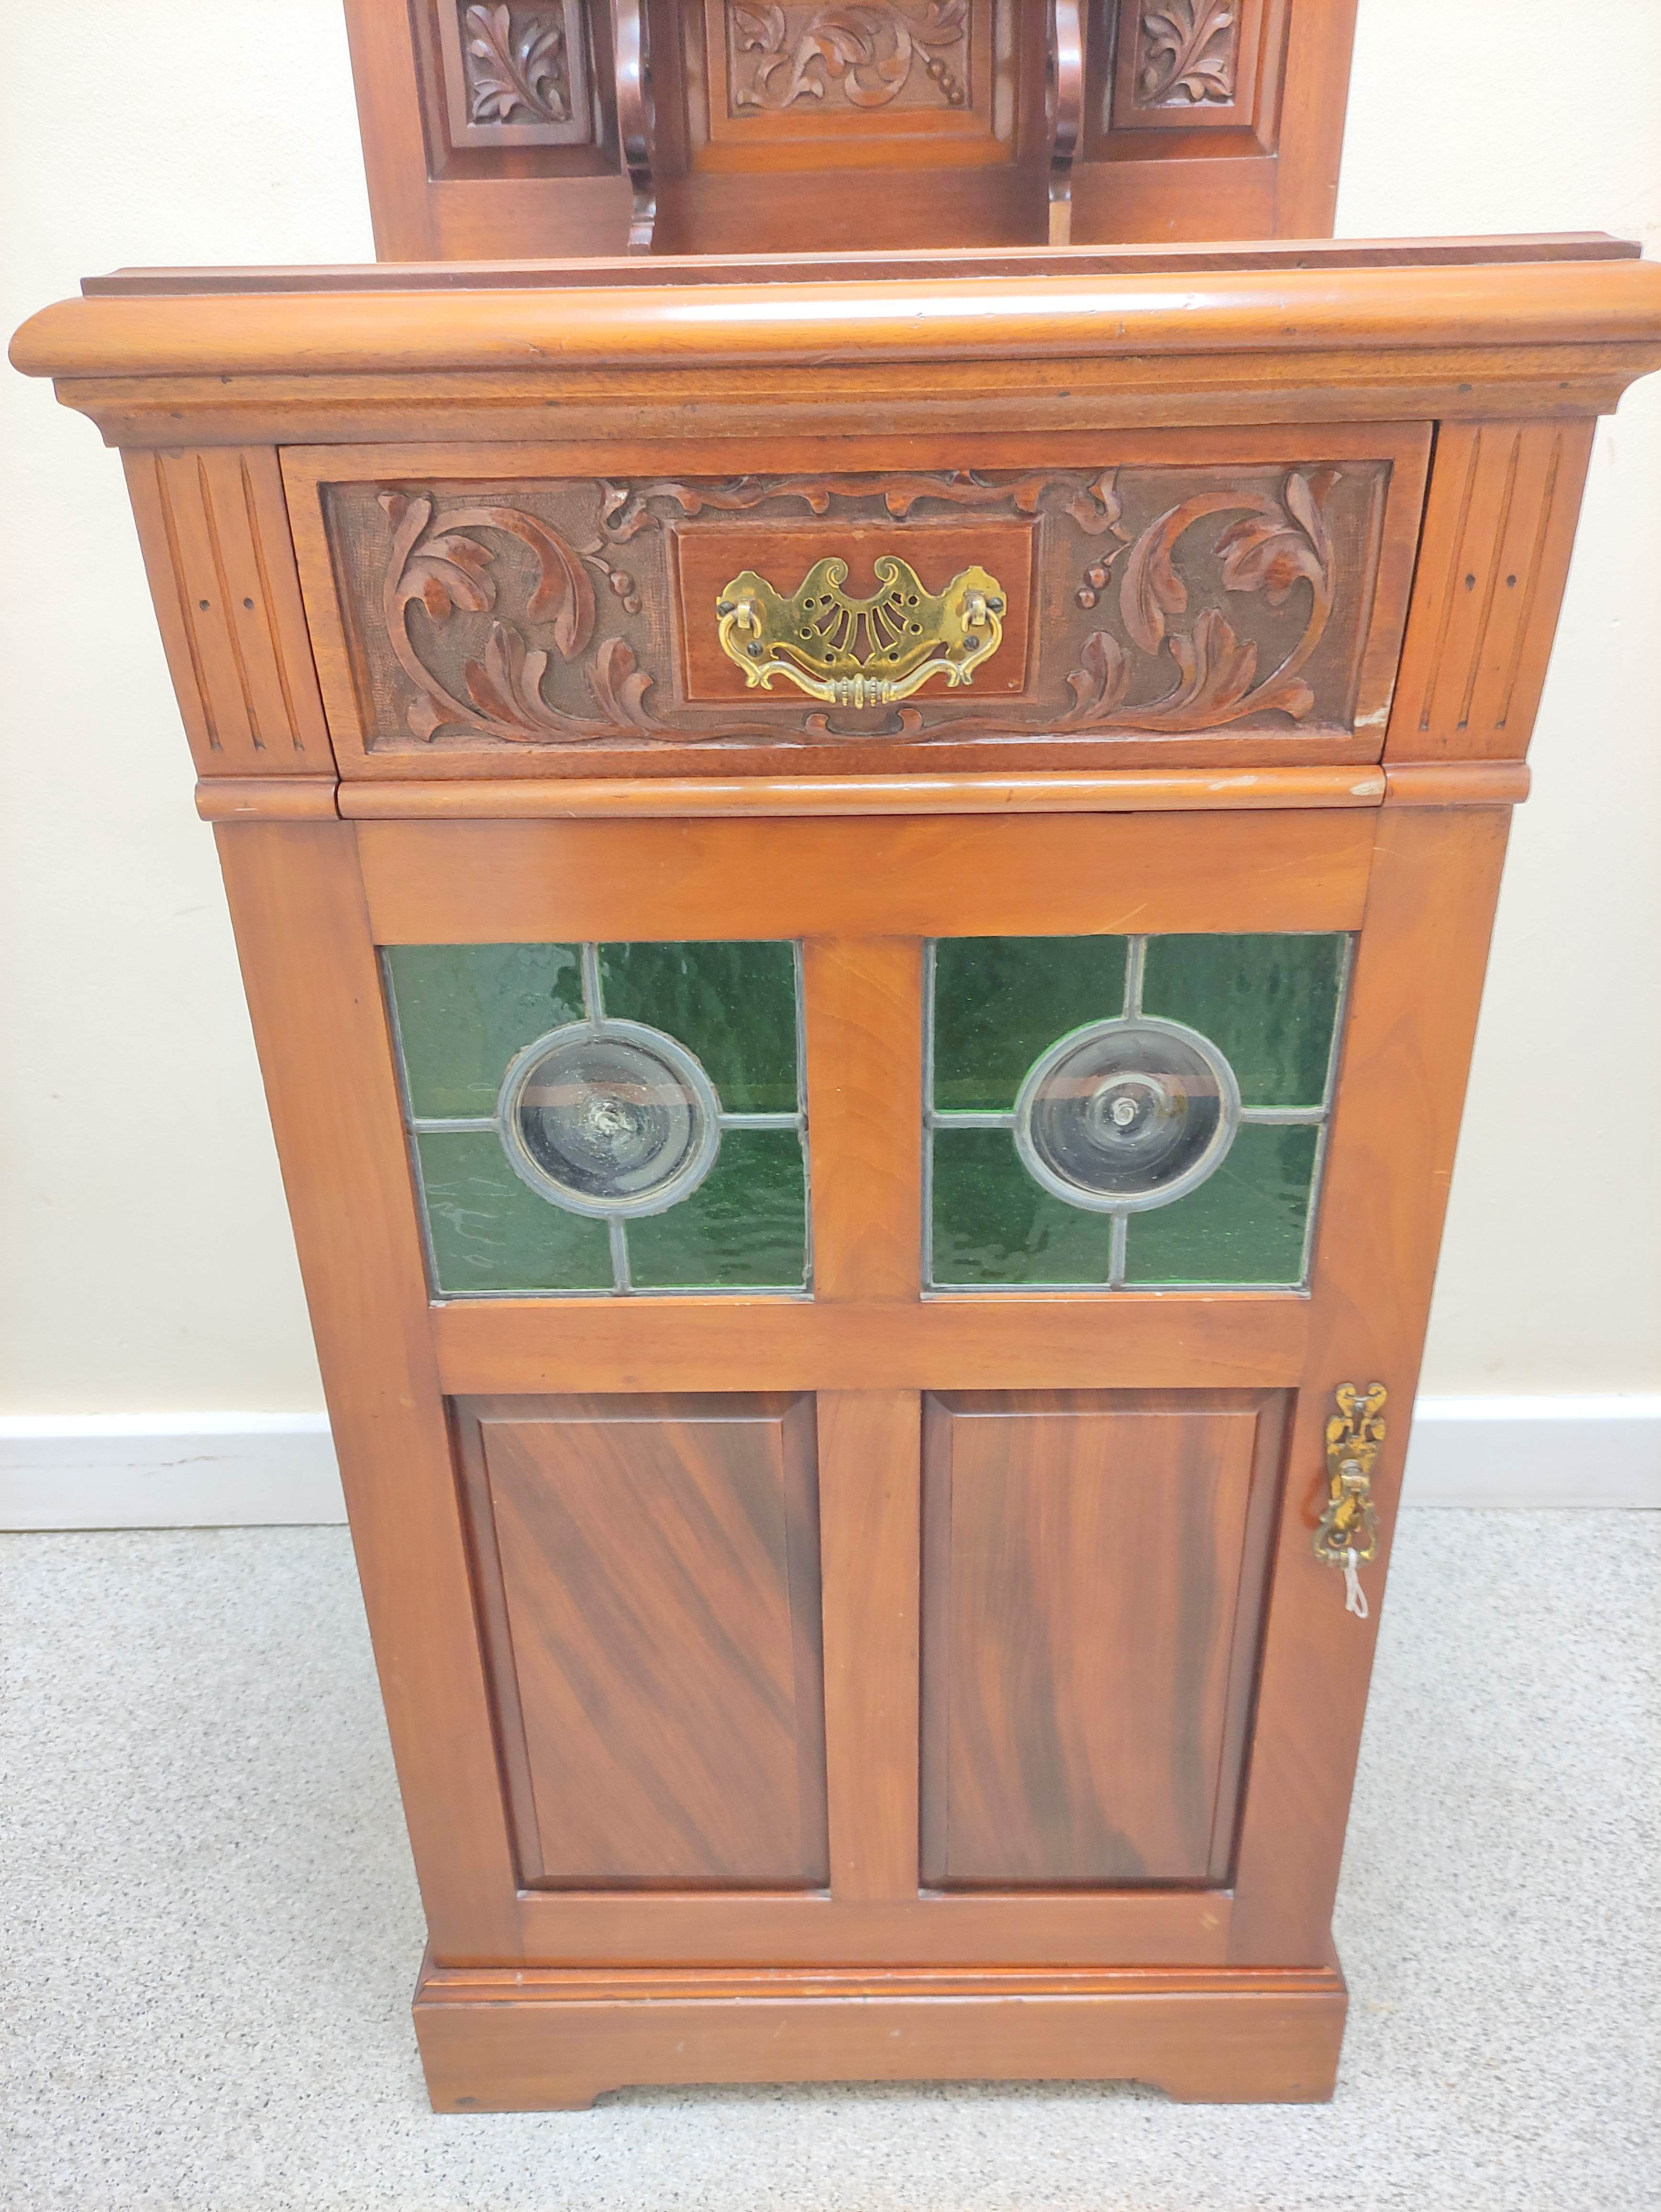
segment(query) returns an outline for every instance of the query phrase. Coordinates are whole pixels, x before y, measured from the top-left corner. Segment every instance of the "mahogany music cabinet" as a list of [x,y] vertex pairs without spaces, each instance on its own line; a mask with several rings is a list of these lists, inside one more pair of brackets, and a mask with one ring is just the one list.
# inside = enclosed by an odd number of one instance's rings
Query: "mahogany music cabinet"
[[1328,1930],[1400,1472],[1500,869],[1568,562],[1595,416],[1661,359],[1661,274],[1609,240],[1495,242],[311,271],[124,274],[36,317],[13,350],[121,448],[174,682],[220,849],[319,1347],[431,1940],[415,2013],[434,2103],[452,2110],[575,2106],[628,2082],[1135,2076],[1186,2099],[1322,2099],[1331,2092],[1346,1999]]

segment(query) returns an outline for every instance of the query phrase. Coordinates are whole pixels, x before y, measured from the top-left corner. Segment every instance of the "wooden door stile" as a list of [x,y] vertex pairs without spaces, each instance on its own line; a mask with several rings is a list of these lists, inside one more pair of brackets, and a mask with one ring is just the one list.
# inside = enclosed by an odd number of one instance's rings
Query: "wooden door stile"
[[1311,1340],[1290,1444],[1258,1691],[1252,1756],[1237,1853],[1232,1960],[1253,1966],[1314,1966],[1324,1959],[1379,1611],[1362,1620],[1346,1610],[1342,1577],[1314,1556],[1311,1540],[1325,1488],[1324,1431],[1338,1384],[1382,1382],[1389,1390],[1388,1438],[1372,1481],[1382,1528],[1378,1559],[1362,1575],[1375,1595],[1382,1591],[1510,814],[1508,808],[1383,810],[1366,915],[1355,963],[1311,1275]]
[[459,1963],[509,1962],[521,1956],[515,1875],[477,1624],[458,1486],[423,1291],[425,1267],[404,1142],[392,1050],[350,826],[265,822],[218,824],[216,834],[323,1377],[386,1714],[435,1957]]
[[826,1750],[832,1899],[838,1904],[915,1903],[918,1893],[917,1799],[921,1441],[916,1390],[822,1390],[818,1396],[819,1495],[824,1605]]

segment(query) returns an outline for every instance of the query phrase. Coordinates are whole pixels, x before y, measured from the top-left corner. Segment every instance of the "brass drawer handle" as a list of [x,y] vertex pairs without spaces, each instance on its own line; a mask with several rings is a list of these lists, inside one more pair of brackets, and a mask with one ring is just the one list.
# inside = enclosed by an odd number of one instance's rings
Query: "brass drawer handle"
[[937,596],[929,594],[908,562],[886,555],[873,562],[879,588],[870,599],[847,593],[848,563],[837,556],[817,562],[793,597],[784,597],[755,571],[744,571],[726,587],[716,605],[721,646],[745,672],[748,687],[770,689],[774,676],[783,675],[816,700],[843,707],[882,706],[907,698],[938,673],[952,686],[966,685],[1001,645],[1007,599],[1000,583],[978,564],[964,570]]
[[1316,1556],[1324,1563],[1345,1571],[1347,1610],[1366,1620],[1369,1607],[1359,1579],[1358,1567],[1375,1558],[1378,1547],[1377,1512],[1371,1496],[1372,1471],[1386,1431],[1382,1414],[1387,1398],[1386,1387],[1376,1382],[1364,1388],[1346,1382],[1334,1392],[1337,1412],[1329,1419],[1326,1431],[1328,1496],[1312,1541]]

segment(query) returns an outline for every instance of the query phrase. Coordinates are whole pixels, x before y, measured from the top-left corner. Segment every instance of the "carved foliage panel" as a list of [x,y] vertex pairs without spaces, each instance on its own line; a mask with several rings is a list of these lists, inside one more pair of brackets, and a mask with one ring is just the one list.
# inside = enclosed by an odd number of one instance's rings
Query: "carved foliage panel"
[[755,4],[755,0],[725,0],[728,112],[739,116],[800,106],[805,112],[825,113],[842,109],[963,107],[970,96],[970,0],[882,0],[865,6]]
[[450,143],[457,149],[587,145],[595,136],[582,0],[435,0]]
[[1285,0],[1112,0],[1116,10],[1116,52],[1106,121],[1109,128],[1166,131],[1259,126],[1259,90],[1265,79],[1265,47],[1284,33]]
[[[405,480],[325,483],[324,512],[368,750],[383,756],[538,756],[704,745],[825,748],[844,740],[904,739],[909,746],[971,738],[1347,735],[1380,703],[1360,697],[1391,465],[1381,458],[1325,461],[1129,465],[1092,469],[697,480]],[[723,699],[703,682],[719,625],[719,577],[773,566],[767,582],[786,598],[802,590],[807,563],[842,532],[862,569],[889,555],[933,578],[971,550],[977,518],[989,525],[986,553],[1005,568],[1006,627],[1026,640],[1012,693],[1008,664],[982,689],[933,687],[896,706],[818,706],[787,685]],[[1009,525],[1025,522],[1037,550],[1027,574],[1009,552]],[[930,536],[951,536],[949,562]]]
[[822,157],[848,149],[867,164],[909,137],[954,142],[1008,137],[1013,117],[995,113],[1000,31],[1006,44],[1014,33],[1008,0],[872,0],[829,5],[820,0],[704,0],[709,138],[738,149],[748,144],[812,143]]

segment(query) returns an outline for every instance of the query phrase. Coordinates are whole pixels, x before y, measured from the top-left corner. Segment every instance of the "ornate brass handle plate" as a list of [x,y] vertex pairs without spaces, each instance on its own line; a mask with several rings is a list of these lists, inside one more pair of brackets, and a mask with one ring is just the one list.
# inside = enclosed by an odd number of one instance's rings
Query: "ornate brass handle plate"
[[873,562],[879,588],[869,599],[847,593],[848,563],[834,556],[816,562],[794,596],[786,598],[755,571],[745,570],[727,585],[717,602],[720,645],[744,672],[749,688],[770,689],[774,676],[782,675],[812,697],[828,704],[857,708],[887,705],[909,697],[938,673],[952,686],[964,686],[1000,647],[1007,598],[996,580],[978,564],[962,571],[938,597],[928,592],[908,562],[886,555]]
[[1335,1411],[1326,1427],[1328,1494],[1312,1542],[1317,1559],[1346,1572],[1346,1609],[1365,1619],[1369,1609],[1359,1581],[1358,1568],[1375,1557],[1378,1546],[1377,1513],[1370,1494],[1372,1469],[1386,1431],[1382,1412],[1387,1399],[1386,1387],[1376,1382],[1364,1388],[1346,1382],[1335,1391]]

